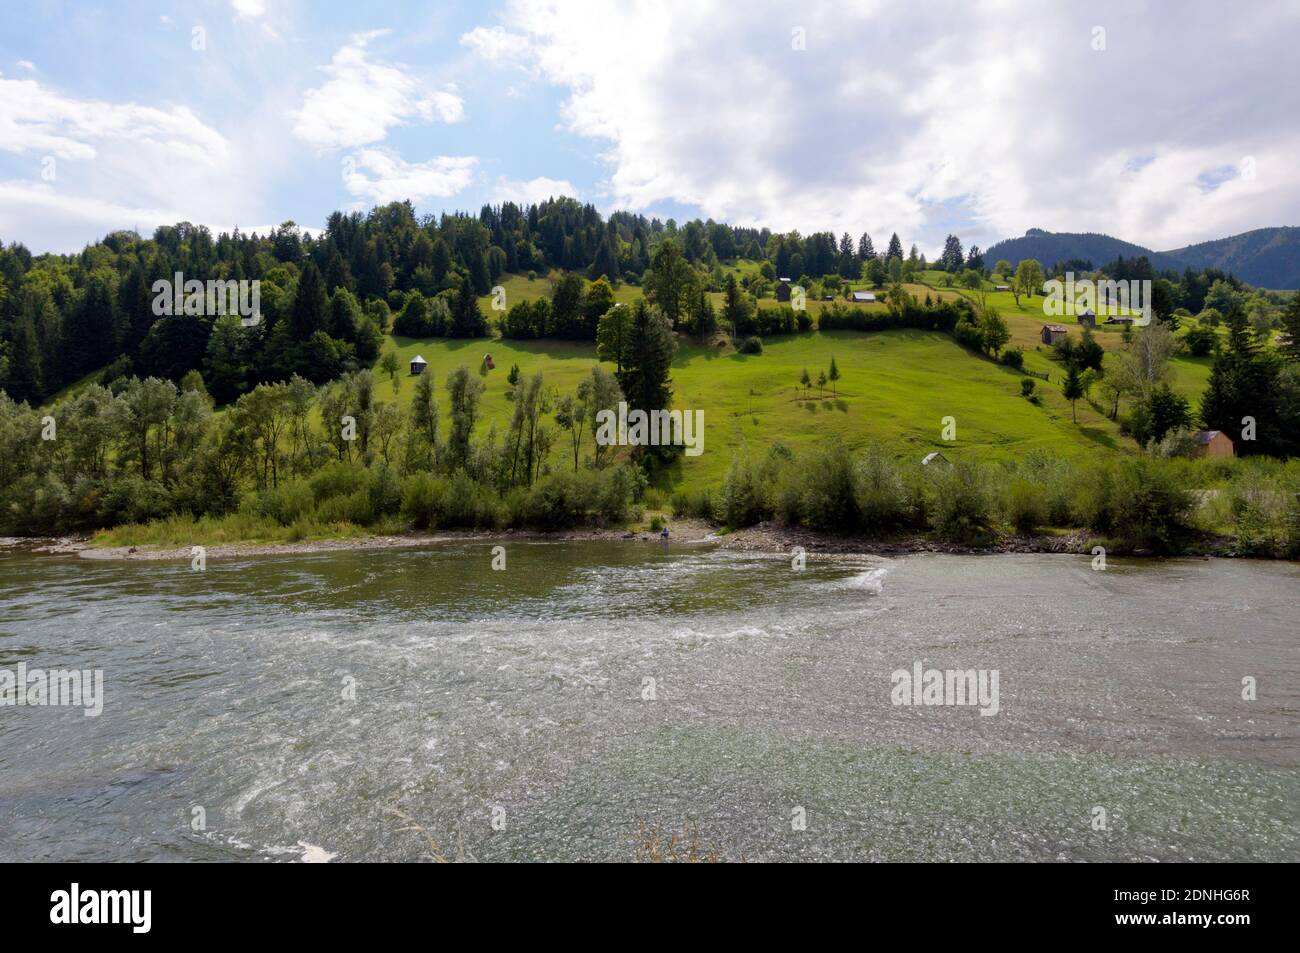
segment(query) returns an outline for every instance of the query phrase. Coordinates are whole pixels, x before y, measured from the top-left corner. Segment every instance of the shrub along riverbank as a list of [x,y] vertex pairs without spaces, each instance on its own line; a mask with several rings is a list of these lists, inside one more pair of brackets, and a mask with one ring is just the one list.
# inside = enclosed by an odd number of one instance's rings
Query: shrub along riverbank
[[[103,544],[177,546],[243,542],[290,542],[440,530],[622,528],[672,512],[734,529],[771,521],[827,534],[855,533],[867,540],[905,537],[979,547],[1001,545],[1007,536],[1050,538],[1073,532],[1118,548],[1165,553],[1208,551],[1300,557],[1300,460],[1164,458],[1150,453],[1069,459],[1038,449],[1009,460],[983,459],[978,448],[955,449],[928,466],[884,443],[853,452],[833,434],[797,451],[779,443],[736,455],[720,484],[689,478],[663,447],[643,456],[629,448],[596,445],[596,414],[624,399],[620,379],[596,364],[569,394],[555,393],[537,373],[512,385],[507,427],[481,427],[482,377],[461,366],[444,379],[449,418],[441,414],[431,372],[419,376],[407,408],[379,401],[372,372],[357,372],[319,389],[301,379],[257,388],[217,415],[203,390],[151,378],[85,388],[53,419],[0,395],[0,535],[41,536],[100,533]],[[637,384],[625,369],[621,382]]]
[[875,446],[856,457],[835,440],[812,453],[794,454],[778,443],[756,459],[736,458],[723,486],[717,491],[680,491],[672,499],[675,515],[709,519],[734,528],[770,520],[829,533],[862,534],[870,537],[919,536],[971,546],[995,546],[1007,534],[1026,536],[1073,530],[1120,549],[1173,555],[1191,549],[1267,557],[1300,558],[1300,462],[1263,459],[1190,460],[1147,457],[1111,458],[1082,466],[1036,451],[1017,462],[988,465],[965,459],[949,463],[940,457],[928,466],[903,464]]

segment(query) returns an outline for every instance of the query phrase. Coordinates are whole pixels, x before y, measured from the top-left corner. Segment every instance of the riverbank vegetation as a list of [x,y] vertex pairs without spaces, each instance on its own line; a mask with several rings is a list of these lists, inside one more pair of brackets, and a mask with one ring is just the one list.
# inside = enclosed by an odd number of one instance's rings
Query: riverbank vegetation
[[1187,551],[1197,540],[1218,539],[1208,548],[1264,557],[1300,557],[1300,461],[1282,462],[1266,458],[1197,460],[1149,456],[1108,458],[1080,466],[1039,450],[1017,460],[993,464],[937,458],[926,464],[899,461],[877,446],[855,455],[837,440],[815,451],[795,454],[779,443],[755,458],[734,460],[724,485],[716,492],[681,491],[672,498],[674,513],[740,527],[770,520],[836,534],[857,534],[876,539],[913,535],[972,546],[995,545],[1001,537],[1081,533],[1091,541],[1122,549],[1171,554]]

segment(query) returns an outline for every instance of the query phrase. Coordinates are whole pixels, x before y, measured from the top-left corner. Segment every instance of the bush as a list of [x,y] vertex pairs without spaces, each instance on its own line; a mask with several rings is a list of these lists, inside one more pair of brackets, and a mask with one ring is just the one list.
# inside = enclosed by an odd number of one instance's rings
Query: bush
[[911,515],[909,495],[896,463],[879,448],[873,445],[855,462],[853,470],[853,485],[856,515],[861,525],[870,530],[883,530],[901,526],[909,522]]
[[1185,458],[1190,457],[1197,446],[1193,430],[1186,427],[1179,427],[1168,432],[1160,442],[1152,447],[1153,452],[1158,456],[1166,458],[1180,457]]
[[319,523],[351,523],[361,526],[369,524],[374,516],[369,492],[363,487],[348,495],[332,496],[323,501],[317,506],[315,517]]
[[555,529],[566,528],[580,524],[587,513],[594,509],[595,494],[592,482],[587,478],[592,471],[574,473],[563,469],[539,480],[528,490],[522,501],[522,506],[512,513],[512,519],[517,522],[544,529]]
[[[134,476],[118,476],[108,482],[101,495],[96,517],[101,526],[111,526],[123,523],[145,523],[171,514],[171,501],[167,489],[160,483]],[[51,479],[48,492],[36,494],[33,503],[41,519],[55,519],[55,512],[66,508],[67,491],[58,479]]]
[[477,528],[496,528],[506,525],[510,517],[500,497],[494,492],[476,481],[464,471],[457,471],[446,483],[444,492],[438,502],[438,525],[450,527]]
[[1034,394],[1037,382],[1034,378],[1022,378],[1020,382],[1020,390],[1022,398],[1030,399]]
[[1182,540],[1191,525],[1195,499],[1184,477],[1173,464],[1148,459],[1107,462],[1080,472],[1074,482],[1074,499],[1072,511],[1079,524],[1091,530],[1112,535],[1122,544],[1137,548],[1150,548],[1160,552],[1173,552],[1181,548]]
[[438,503],[442,494],[441,483],[428,472],[416,472],[407,477],[402,486],[401,503],[401,515],[411,522],[416,529],[431,529],[437,527]]
[[316,509],[316,499],[312,487],[307,481],[296,480],[282,484],[278,487],[261,490],[246,500],[242,509],[260,518],[271,519],[283,526],[290,526],[302,518],[312,517]]
[[400,513],[403,500],[402,486],[396,475],[388,465],[380,463],[370,471],[367,489],[372,513],[375,519]]
[[732,462],[725,481],[720,502],[720,515],[725,525],[735,528],[753,525],[769,517],[771,512],[755,467],[746,459],[737,456]]
[[1243,551],[1258,555],[1286,555],[1293,552],[1295,544],[1300,541],[1293,537],[1296,527],[1296,517],[1300,510],[1300,501],[1293,487],[1288,486],[1280,476],[1252,462],[1244,467],[1230,491],[1231,508],[1234,520],[1233,530],[1239,546]]
[[310,485],[317,504],[335,496],[346,496],[366,487],[369,477],[368,469],[361,464],[339,461],[325,466],[310,477]]
[[843,530],[857,525],[858,521],[854,468],[848,451],[837,438],[814,452],[808,466],[803,469],[806,482],[801,502],[801,521],[814,528]]
[[596,499],[596,515],[609,523],[620,523],[637,516],[635,501],[644,492],[646,480],[644,473],[640,468],[628,464],[624,464],[608,470],[596,471],[600,478],[601,487]]
[[1013,480],[1006,485],[1003,503],[1003,517],[1020,535],[1030,535],[1047,520],[1049,510],[1047,491],[1042,485],[1022,477]]
[[749,354],[761,354],[763,350],[763,344],[761,338],[754,336],[750,336],[745,339],[738,350],[740,353]]
[[712,521],[715,517],[715,502],[710,491],[703,489],[686,489],[675,492],[672,497],[671,506],[674,517],[679,518],[694,518]]
[[999,358],[1000,363],[1018,370],[1022,369],[1024,364],[1024,352],[1019,348],[1012,348],[1002,352]]
[[928,505],[930,525],[940,537],[960,542],[975,542],[987,532],[992,508],[986,472],[971,463],[962,461],[954,464],[927,468],[927,472],[934,471],[930,479]]
[[625,522],[634,515],[634,501],[644,488],[644,478],[636,467],[625,464],[604,470],[559,471],[542,478],[529,489],[511,493],[506,506],[510,522],[545,529],[560,529],[581,525],[594,519],[608,524]]

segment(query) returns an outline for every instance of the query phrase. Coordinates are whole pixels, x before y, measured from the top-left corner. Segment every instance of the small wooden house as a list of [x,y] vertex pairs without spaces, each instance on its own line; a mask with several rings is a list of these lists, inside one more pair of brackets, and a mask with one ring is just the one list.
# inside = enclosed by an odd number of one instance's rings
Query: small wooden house
[[1068,336],[1068,331],[1064,326],[1056,324],[1045,324],[1042,329],[1041,334],[1042,343],[1049,345],[1053,344]]
[[1212,431],[1198,431],[1193,435],[1194,445],[1192,456],[1197,457],[1207,456],[1212,457],[1230,457],[1235,455],[1233,441],[1222,432],[1216,430]]
[[1091,309],[1086,309],[1077,316],[1077,320],[1078,324],[1090,327],[1096,327],[1096,313]]
[[778,302],[790,302],[792,293],[790,279],[786,278],[780,278],[775,290],[775,297]]
[[1010,285],[1004,284],[995,285],[995,291],[1002,292],[1009,292],[1011,289]]
[[410,360],[410,372],[411,376],[417,376],[424,372],[427,367],[427,363],[421,356],[417,355]]
[[862,303],[874,303],[877,299],[874,293],[863,291],[852,291],[852,301]]

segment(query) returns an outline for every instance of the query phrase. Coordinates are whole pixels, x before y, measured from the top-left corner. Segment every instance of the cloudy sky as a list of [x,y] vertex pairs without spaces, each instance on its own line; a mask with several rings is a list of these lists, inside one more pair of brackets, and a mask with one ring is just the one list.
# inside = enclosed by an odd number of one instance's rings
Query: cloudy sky
[[1300,2],[1260,0],[1234,6],[1190,0],[1048,3],[1014,0],[799,3],[648,2],[340,3],[301,0],[75,3],[48,0],[0,7],[0,239],[43,251],[72,251],[113,230],[186,220],[222,228],[264,229],[287,219],[318,227],[330,211],[408,198],[427,213],[570,194],[599,207],[789,229],[870,232],[880,246],[894,230],[933,257],[950,231],[983,246],[1031,228],[1104,232],[1162,250],[1269,225],[1300,225]]

